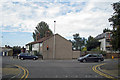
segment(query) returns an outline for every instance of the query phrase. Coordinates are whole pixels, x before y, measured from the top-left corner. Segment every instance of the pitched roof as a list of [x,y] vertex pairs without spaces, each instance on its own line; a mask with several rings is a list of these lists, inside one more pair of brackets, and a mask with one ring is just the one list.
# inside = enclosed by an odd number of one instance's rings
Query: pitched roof
[[11,51],[13,49],[2,47],[0,47],[0,52],[3,51]]
[[59,34],[55,34],[59,36],[65,40],[71,43],[72,42],[68,40]]
[[53,36],[54,35],[48,37],[44,37],[40,39],[41,40],[31,42],[25,45],[27,45],[39,43],[41,43],[46,40]]
[[111,32],[107,32],[100,34],[95,37],[96,40],[97,38],[97,40],[109,37],[109,34],[111,34]]
[[97,40],[105,38],[105,33],[103,33],[98,35],[94,38],[97,39],[99,39]]
[[[54,36],[54,35],[47,37],[43,37],[43,38],[37,41],[34,41],[27,44],[26,45],[34,44],[38,43],[42,43],[42,42],[47,40]],[[71,43],[70,41],[58,34],[54,34],[57,35],[70,42]]]

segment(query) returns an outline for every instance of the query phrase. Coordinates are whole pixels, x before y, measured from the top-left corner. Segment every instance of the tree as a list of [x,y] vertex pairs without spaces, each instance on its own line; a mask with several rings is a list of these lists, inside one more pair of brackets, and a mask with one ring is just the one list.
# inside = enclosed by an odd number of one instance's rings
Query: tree
[[52,31],[50,30],[48,24],[46,22],[42,21],[39,23],[38,24],[36,28],[34,33],[33,31],[33,37],[34,41],[36,41],[46,36],[47,34],[47,37],[51,35],[53,35]]
[[21,53],[21,47],[19,46],[13,46],[13,55]]
[[118,49],[120,52],[120,27],[117,27],[117,29],[113,29],[112,36],[111,45],[112,43],[113,50],[117,51]]
[[83,47],[82,50],[83,51],[87,51],[87,47]]
[[12,47],[8,45],[5,45],[5,48],[11,48],[12,50]]
[[77,33],[73,35],[74,40],[73,43],[73,48],[77,49],[75,50],[80,50],[80,52],[82,48],[85,44],[85,40],[87,39],[80,37],[78,33]]
[[103,30],[103,33],[108,32],[112,32],[110,29],[106,28]]
[[112,34],[112,38],[111,42],[113,49],[113,50],[117,51],[118,49],[120,52],[120,45],[119,47],[120,43],[120,2],[117,2],[112,4],[113,8],[114,12],[115,11],[112,16],[112,17],[108,19],[110,23],[111,21],[112,23],[111,24],[113,27]]
[[89,51],[93,49],[94,49],[100,45],[101,44],[97,41],[99,40],[97,40],[91,36],[89,36],[87,42],[87,50]]

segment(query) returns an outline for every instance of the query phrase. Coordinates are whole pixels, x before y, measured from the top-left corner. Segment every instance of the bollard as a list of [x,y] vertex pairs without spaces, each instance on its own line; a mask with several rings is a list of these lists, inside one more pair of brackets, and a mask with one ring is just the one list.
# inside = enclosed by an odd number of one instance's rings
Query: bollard
[[114,56],[112,56],[112,59],[114,59]]

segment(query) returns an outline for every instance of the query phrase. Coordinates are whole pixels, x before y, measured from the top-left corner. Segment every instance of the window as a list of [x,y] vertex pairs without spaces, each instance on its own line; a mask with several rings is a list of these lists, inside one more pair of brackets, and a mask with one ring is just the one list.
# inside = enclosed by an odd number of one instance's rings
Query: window
[[93,54],[94,55],[89,55],[89,57],[97,57],[97,55]]
[[97,55],[95,54],[91,55],[94,57],[97,57]]

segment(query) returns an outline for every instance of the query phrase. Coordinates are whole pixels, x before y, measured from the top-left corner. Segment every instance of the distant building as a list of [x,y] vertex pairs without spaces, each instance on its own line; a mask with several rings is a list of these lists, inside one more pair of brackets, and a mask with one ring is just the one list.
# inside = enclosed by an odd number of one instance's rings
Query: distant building
[[13,54],[13,50],[10,48],[0,47],[0,56],[12,56]]
[[[43,59],[72,59],[72,43],[71,42],[60,35],[59,34],[55,34],[55,38],[54,35],[48,36],[41,39],[37,41],[31,42],[27,44],[26,43],[26,48],[27,52],[29,52],[35,54],[39,54],[43,56]],[[54,44],[55,42],[55,46]]]
[[110,43],[112,34],[110,33],[112,32],[106,32],[101,34],[100,34],[94,38],[98,39],[96,40],[99,40],[100,43],[101,41],[100,46],[100,50],[105,51],[112,51],[112,45]]

